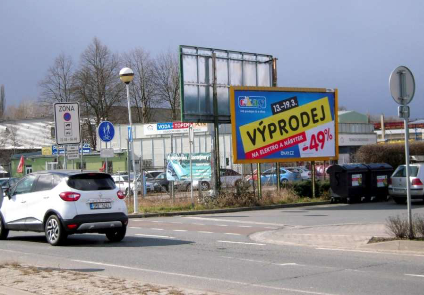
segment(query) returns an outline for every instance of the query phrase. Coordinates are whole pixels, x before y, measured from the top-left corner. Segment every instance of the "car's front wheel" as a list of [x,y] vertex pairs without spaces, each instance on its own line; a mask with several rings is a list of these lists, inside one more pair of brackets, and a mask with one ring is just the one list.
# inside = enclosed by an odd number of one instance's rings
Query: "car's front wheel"
[[56,246],[60,245],[66,240],[67,236],[67,235],[59,219],[56,215],[51,215],[47,220],[45,226],[45,235],[47,240],[52,246]]
[[106,231],[106,236],[109,241],[114,242],[119,242],[123,240],[126,234],[126,226],[123,226],[122,228],[111,230],[107,232]]
[[8,233],[9,235],[9,230],[5,228],[5,226],[3,220],[0,215],[0,240],[4,240],[7,239]]

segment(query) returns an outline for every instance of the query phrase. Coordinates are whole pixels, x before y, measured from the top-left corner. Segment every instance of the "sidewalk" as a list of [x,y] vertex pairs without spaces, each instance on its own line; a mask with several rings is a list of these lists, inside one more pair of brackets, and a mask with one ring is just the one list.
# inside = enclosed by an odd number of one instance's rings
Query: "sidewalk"
[[386,233],[386,228],[384,224],[337,224],[331,225],[305,227],[288,227],[281,229],[270,231],[256,233],[249,236],[253,241],[282,245],[290,245],[307,246],[317,248],[334,248],[338,249],[386,252],[412,254],[424,254],[424,241],[418,241],[399,240],[367,244],[372,237],[391,237]]

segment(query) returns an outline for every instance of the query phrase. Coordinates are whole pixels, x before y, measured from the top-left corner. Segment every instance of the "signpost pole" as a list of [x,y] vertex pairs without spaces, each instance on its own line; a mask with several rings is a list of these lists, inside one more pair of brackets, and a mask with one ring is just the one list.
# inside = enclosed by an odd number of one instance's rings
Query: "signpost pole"
[[[277,58],[273,58],[272,69],[272,85],[273,87],[277,87]],[[280,162],[277,162],[276,164],[277,182],[277,191],[279,194],[280,190],[281,181],[280,176]]]
[[[108,173],[108,158],[105,158],[105,162],[106,160],[105,165],[105,171],[104,172]],[[106,150],[108,145],[106,141],[105,145],[106,143]]]
[[81,155],[80,162],[80,168],[82,173],[83,169],[83,142],[82,140],[80,145],[81,147],[81,153],[80,157]]
[[67,169],[67,145],[64,145],[64,169]]
[[218,112],[217,89],[217,80],[216,57],[216,53],[212,53],[212,61],[213,83],[213,103],[214,125],[214,134],[215,132],[214,141],[214,164],[215,162],[214,168],[215,168],[214,172],[215,178],[214,189],[215,197],[219,196],[220,186],[220,163],[219,140],[219,127]]
[[410,114],[408,105],[413,99],[415,92],[415,80],[411,71],[406,66],[398,66],[391,74],[389,80],[389,88],[394,101],[399,104],[398,111],[399,118],[403,118],[404,122],[405,144],[406,175],[407,203],[408,225],[409,232],[408,235],[409,239],[414,238],[412,228],[411,196],[410,187],[410,173],[409,166],[410,162],[409,155],[409,130],[408,121]]
[[[174,186],[174,182],[172,179],[171,184],[171,193],[172,203],[175,204],[175,195]],[[174,151],[173,146],[173,136],[171,133],[171,155]]]
[[[190,178],[191,184],[190,186],[191,190],[190,195],[191,193],[191,199],[192,207],[194,207],[193,187],[193,176],[192,161],[192,157],[193,133],[193,129],[192,125],[190,125],[189,130],[189,141],[190,149],[189,147],[190,157]],[[201,185],[199,185],[199,189],[201,189]]]

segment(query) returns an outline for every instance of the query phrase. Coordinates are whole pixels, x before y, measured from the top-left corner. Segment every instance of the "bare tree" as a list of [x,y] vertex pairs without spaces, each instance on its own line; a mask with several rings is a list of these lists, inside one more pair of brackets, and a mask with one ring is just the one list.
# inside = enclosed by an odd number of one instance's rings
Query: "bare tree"
[[28,100],[29,101],[22,101],[18,106],[14,106],[12,105],[7,107],[4,117],[4,119],[15,120],[43,117],[48,115],[48,110],[44,107],[38,104],[37,103],[36,101],[32,101]]
[[90,141],[93,148],[96,148],[96,130],[91,126],[93,122],[97,125],[103,120],[107,120],[111,114],[114,106],[121,104],[122,100],[125,96],[123,94],[125,89],[124,84],[119,81],[119,71],[120,67],[119,58],[116,54],[112,54],[108,47],[102,44],[99,39],[94,38],[92,42],[81,55],[80,67],[76,72],[73,78],[75,94],[81,104],[86,116],[85,124],[90,137]]
[[1,85],[0,88],[0,118],[4,118],[3,117],[6,107],[6,103],[5,94],[4,85]]
[[55,60],[53,66],[49,67],[46,76],[39,84],[42,90],[40,98],[41,101],[47,103],[61,102],[65,102],[72,101],[73,99],[72,77],[73,73],[73,63],[71,57],[60,54]]
[[155,79],[156,93],[160,103],[163,103],[171,108],[172,115],[172,119],[176,120],[179,112],[180,104],[180,93],[179,70],[179,66],[177,54],[170,51],[166,53],[160,54],[157,58],[155,62]]
[[125,55],[123,58],[126,65],[134,71],[134,78],[131,89],[131,98],[134,106],[135,106],[137,118],[139,122],[145,123],[150,121],[152,108],[154,104],[155,85],[154,80],[154,63],[150,56],[150,54],[141,48],[138,48]]

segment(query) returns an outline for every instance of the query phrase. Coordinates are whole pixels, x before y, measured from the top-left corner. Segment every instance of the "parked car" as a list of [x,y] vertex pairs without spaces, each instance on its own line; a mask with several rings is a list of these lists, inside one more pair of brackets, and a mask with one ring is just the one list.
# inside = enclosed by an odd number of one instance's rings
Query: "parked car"
[[13,185],[15,185],[18,179],[19,178],[0,178],[0,185],[2,188],[4,194],[6,194]]
[[[128,185],[129,187],[128,180],[128,175],[120,174],[116,175],[112,175],[112,177],[115,183],[118,187],[120,189],[126,194],[124,195],[128,195]],[[154,190],[154,185],[153,178],[149,175],[146,174],[146,191],[149,192],[153,192]],[[142,185],[140,176],[138,176],[137,181],[137,185],[139,189]],[[133,192],[133,179],[134,175],[131,175],[131,189]]]
[[306,180],[311,179],[311,171],[306,168],[302,167],[287,167],[284,169],[291,171],[297,172],[301,174],[301,176],[302,180]]
[[[280,168],[280,183],[284,184],[288,182],[300,181],[302,178],[301,179],[301,174],[298,172],[286,170],[285,168]],[[261,183],[264,185],[276,185],[277,183],[277,175],[276,170],[275,168],[271,168],[266,170],[262,172],[261,179]],[[250,182],[251,184],[252,180],[252,175],[247,175],[246,180]],[[253,176],[253,180],[257,181],[257,170],[255,170]]]
[[147,173],[153,177],[151,178],[155,178],[160,174],[164,172],[165,171],[159,170],[148,170]]
[[17,183],[2,200],[0,210],[0,240],[6,239],[10,230],[44,232],[47,240],[53,246],[62,244],[70,234],[93,232],[105,234],[110,241],[120,241],[125,237],[128,221],[126,204],[124,200],[125,196],[122,191],[118,189],[110,175],[105,173],[91,172],[83,172],[72,170],[57,170],[55,171],[43,171],[30,174],[21,179]]
[[[166,174],[167,173],[163,172],[158,175],[152,181],[154,187],[154,191],[159,192],[163,191],[165,192],[169,192],[171,188],[171,182],[166,178]],[[182,190],[186,189],[187,185],[189,186],[190,182],[188,181],[174,181],[174,189],[177,190]]]
[[[405,204],[407,200],[406,184],[406,165],[399,165],[390,178],[388,188],[389,194],[397,204]],[[410,187],[411,199],[417,199],[424,200],[424,163],[415,163],[410,165],[409,174]]]

